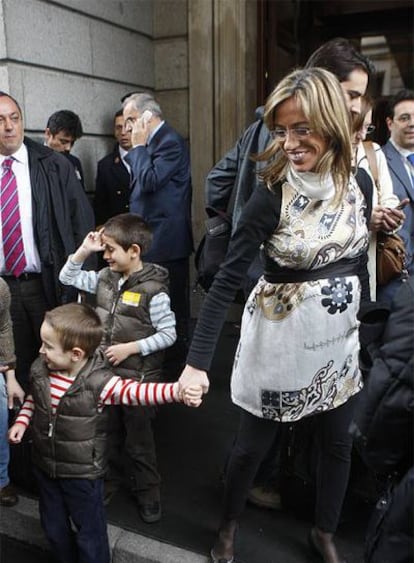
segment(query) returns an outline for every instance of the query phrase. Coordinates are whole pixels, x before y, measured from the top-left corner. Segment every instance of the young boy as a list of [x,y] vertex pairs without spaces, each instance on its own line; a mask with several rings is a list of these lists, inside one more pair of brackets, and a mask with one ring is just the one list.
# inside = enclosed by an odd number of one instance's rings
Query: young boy
[[[152,234],[146,222],[137,214],[125,213],[110,218],[99,232],[90,232],[75,253],[69,257],[58,278],[63,283],[96,295],[96,310],[102,321],[105,331],[102,347],[110,364],[117,367],[116,375],[147,381],[157,380],[161,374],[164,349],[172,345],[176,338],[174,314],[171,310],[168,294],[168,270],[154,264],[143,263],[141,256],[147,252],[152,242]],[[128,483],[137,497],[140,516],[147,523],[157,522],[161,517],[160,484],[151,419],[155,415],[152,409],[133,409],[122,407],[122,425],[126,431],[125,448],[129,463]],[[92,253],[103,250],[108,267],[98,272],[82,270],[82,264]],[[114,468],[116,457],[110,454],[109,463],[110,471]],[[110,445],[114,450],[114,442],[120,437],[112,435]],[[119,425],[119,421],[113,420],[112,426]]]
[[[39,487],[39,507],[42,526],[56,556],[61,562],[109,563],[110,557],[103,500],[103,478],[106,462],[106,445],[107,405],[123,404],[132,407],[147,405],[157,405],[179,401],[178,384],[142,383],[113,375],[100,351],[95,352],[103,336],[102,324],[96,312],[87,305],[71,303],[56,308],[46,313],[41,329],[42,344],[39,358],[33,364],[31,370],[31,391],[9,432],[9,441],[19,443],[30,422],[33,433],[33,457],[34,471]],[[194,388],[184,396],[184,403],[198,407],[201,402],[201,389]],[[76,533],[72,530],[71,521],[75,525]]]
[[15,354],[11,320],[9,311],[11,298],[9,288],[4,280],[0,277],[0,506],[10,507],[15,505],[18,501],[18,497],[14,489],[10,484],[9,480],[8,467],[10,457],[9,444],[7,439],[8,423],[9,415],[7,410],[13,408],[14,399],[22,403],[24,399],[24,392],[16,380],[14,370],[16,359]]

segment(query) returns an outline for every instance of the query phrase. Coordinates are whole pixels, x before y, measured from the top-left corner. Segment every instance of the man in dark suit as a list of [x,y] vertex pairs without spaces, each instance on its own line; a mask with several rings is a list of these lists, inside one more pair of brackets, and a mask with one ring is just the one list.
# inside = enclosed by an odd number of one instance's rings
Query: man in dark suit
[[[30,365],[37,356],[40,345],[40,326],[46,311],[65,301],[66,295],[58,279],[59,273],[67,258],[80,244],[88,232],[94,228],[94,218],[92,209],[71,164],[61,155],[47,147],[24,137],[23,116],[18,102],[5,92],[0,92],[0,210],[0,274],[8,284],[11,294],[11,313],[17,360],[16,376],[23,387],[27,386]],[[17,271],[10,263],[8,222],[11,215],[16,217],[16,230],[18,224],[21,264]],[[14,195],[7,194],[6,177],[14,188]],[[7,206],[6,197],[10,202],[12,196],[15,203],[13,214]]]
[[46,144],[54,150],[63,153],[71,163],[75,170],[76,175],[85,190],[84,176],[81,161],[75,156],[70,153],[76,140],[80,138],[83,134],[83,130],[80,118],[77,114],[69,110],[59,110],[49,117],[45,131]]
[[179,373],[186,357],[189,328],[190,307],[189,258],[193,250],[193,241],[191,219],[191,202],[192,194],[189,152],[185,140],[170,126],[163,119],[161,108],[152,95],[145,93],[136,93],[127,97],[123,103],[123,107],[126,131],[131,131],[132,148],[126,158],[131,168],[131,187],[130,210],[142,216],[151,226],[153,233],[153,242],[149,252],[145,255],[144,260],[161,264],[169,270],[171,307],[176,316],[177,342],[167,353],[165,374],[172,377]]
[[[395,95],[390,101],[387,114],[386,121],[390,134],[390,138],[382,148],[386,157],[392,180],[394,192],[401,201],[408,200],[408,204],[404,207],[405,219],[398,233],[404,241],[406,250],[406,264],[409,275],[414,275],[414,139],[414,91],[402,90]],[[390,302],[401,283],[402,279],[395,279],[385,286],[378,288],[377,299]]]
[[130,183],[129,165],[125,159],[131,146],[131,136],[130,132],[125,131],[124,125],[123,110],[116,111],[114,119],[114,136],[117,142],[112,153],[108,154],[98,162],[95,190],[94,203],[95,216],[97,225],[101,225],[107,221],[112,216],[129,211]]

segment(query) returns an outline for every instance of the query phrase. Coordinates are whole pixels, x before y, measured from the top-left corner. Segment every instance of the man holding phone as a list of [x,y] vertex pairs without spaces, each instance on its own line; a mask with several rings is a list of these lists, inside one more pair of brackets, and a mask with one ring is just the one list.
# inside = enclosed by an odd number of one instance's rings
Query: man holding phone
[[[401,90],[389,102],[386,121],[390,134],[390,138],[382,148],[387,160],[395,194],[400,200],[399,209],[404,209],[405,219],[398,233],[404,241],[406,250],[406,265],[409,275],[413,275],[414,271],[414,91],[408,90]],[[401,279],[395,279],[385,286],[378,289],[377,299],[384,301],[391,302],[402,281]]]
[[185,362],[189,332],[190,304],[189,258],[193,250],[193,242],[191,218],[191,204],[192,194],[189,152],[186,141],[164,120],[160,106],[150,93],[135,93],[128,96],[123,102],[123,112],[126,131],[131,132],[132,147],[126,157],[131,169],[131,186],[130,211],[141,215],[149,224],[153,232],[153,244],[143,260],[163,265],[169,271],[171,308],[176,316],[177,342],[167,352],[164,372],[169,379],[173,379],[180,373]]

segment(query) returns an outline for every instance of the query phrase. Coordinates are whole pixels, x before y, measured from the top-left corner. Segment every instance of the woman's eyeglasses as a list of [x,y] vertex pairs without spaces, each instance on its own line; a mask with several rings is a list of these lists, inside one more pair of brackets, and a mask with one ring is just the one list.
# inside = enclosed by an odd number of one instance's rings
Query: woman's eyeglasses
[[277,128],[270,130],[270,134],[273,139],[279,141],[285,141],[288,134],[293,135],[297,139],[304,139],[310,135],[313,131],[308,127],[296,127],[289,129]]

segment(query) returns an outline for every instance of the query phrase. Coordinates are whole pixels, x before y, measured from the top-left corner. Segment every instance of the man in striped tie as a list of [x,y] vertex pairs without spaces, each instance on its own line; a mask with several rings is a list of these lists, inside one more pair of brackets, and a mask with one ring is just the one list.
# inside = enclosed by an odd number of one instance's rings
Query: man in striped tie
[[[389,102],[386,121],[390,134],[390,138],[382,148],[386,157],[392,180],[394,192],[401,201],[408,199],[409,203],[404,208],[405,219],[398,233],[404,241],[406,250],[406,264],[409,275],[414,275],[414,90],[400,90]],[[402,281],[401,279],[395,279],[385,286],[378,288],[377,296],[378,300],[391,302]]]
[[69,161],[58,153],[25,137],[22,112],[18,102],[8,94],[0,90],[0,274],[8,284],[12,296],[11,312],[17,360],[16,373],[19,382],[24,388],[27,384],[30,365],[37,356],[40,345],[40,328],[45,312],[64,301],[64,294],[58,280],[58,274],[68,255],[73,252],[94,225],[93,211]]

